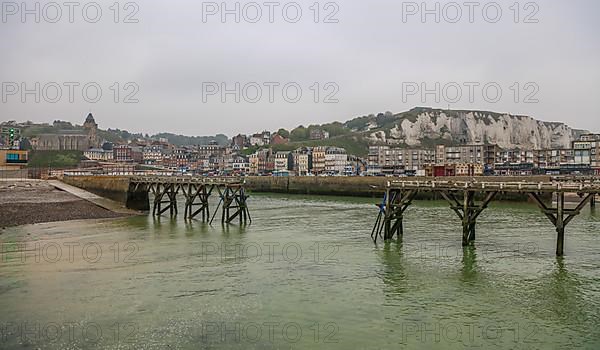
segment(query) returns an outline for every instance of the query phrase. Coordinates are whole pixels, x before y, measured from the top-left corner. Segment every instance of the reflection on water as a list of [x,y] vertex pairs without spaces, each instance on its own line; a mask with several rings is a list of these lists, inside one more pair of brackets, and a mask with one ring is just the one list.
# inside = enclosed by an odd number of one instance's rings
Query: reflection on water
[[467,246],[463,248],[463,256],[462,263],[463,261],[462,275],[462,281],[465,282],[475,283],[478,282],[477,277],[478,277],[477,258],[477,254],[475,246]]
[[600,255],[596,232],[600,232],[600,218],[596,212],[584,213],[573,221],[567,232],[566,258],[554,258],[555,231],[535,207],[499,203],[480,216],[476,246],[461,247],[461,223],[443,203],[422,201],[409,209],[405,221],[405,234],[402,240],[372,245],[369,235],[376,213],[371,200],[300,196],[256,195],[250,200],[254,223],[245,227],[214,225],[177,218],[147,216],[114,220],[55,223],[7,229],[0,237],[0,349],[115,349],[119,348],[172,349],[216,348],[221,349],[388,349],[461,349],[465,348],[506,349],[600,348]]

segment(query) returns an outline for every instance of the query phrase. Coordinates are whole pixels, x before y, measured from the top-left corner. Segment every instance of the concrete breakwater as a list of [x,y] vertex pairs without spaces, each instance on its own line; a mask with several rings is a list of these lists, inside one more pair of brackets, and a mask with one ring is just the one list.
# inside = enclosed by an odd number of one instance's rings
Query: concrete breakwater
[[[398,180],[398,178],[376,177],[265,177],[256,176],[245,178],[247,189],[252,192],[291,194],[320,195],[349,196],[381,198],[389,181]],[[110,176],[67,176],[62,180],[67,184],[82,188],[90,192],[124,203],[132,200],[132,193],[128,194],[129,186],[129,178],[125,176],[120,177]],[[513,182],[525,181],[534,182],[546,182],[551,180],[549,176],[531,176],[529,177],[482,177],[477,180],[484,182],[508,181]],[[500,200],[509,200],[526,201],[528,197],[524,194],[504,194],[496,198]],[[434,193],[420,193],[416,199],[438,199]],[[433,180],[430,178],[416,178],[403,178],[412,181],[420,181]],[[462,181],[474,179],[466,177],[455,177],[447,179]],[[435,180],[444,181],[443,177]]]

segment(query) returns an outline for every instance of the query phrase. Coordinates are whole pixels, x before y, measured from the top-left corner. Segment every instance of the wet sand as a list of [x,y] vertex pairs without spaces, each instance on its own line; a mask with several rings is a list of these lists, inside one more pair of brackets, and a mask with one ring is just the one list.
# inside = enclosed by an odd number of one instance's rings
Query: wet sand
[[122,217],[126,215],[113,212],[68,193],[57,189],[45,181],[6,181],[0,181],[0,228],[30,224],[71,220],[113,218]]

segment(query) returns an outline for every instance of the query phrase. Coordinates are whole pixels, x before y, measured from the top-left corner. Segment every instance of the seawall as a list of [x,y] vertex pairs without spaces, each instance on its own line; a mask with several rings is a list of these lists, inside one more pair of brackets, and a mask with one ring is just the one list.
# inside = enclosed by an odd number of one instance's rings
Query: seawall
[[125,176],[65,176],[61,181],[72,186],[78,187],[95,194],[101,196],[123,203],[127,203],[127,195],[129,187],[129,178]]
[[[376,177],[270,177],[246,177],[246,184],[249,191],[272,193],[320,195],[352,196],[380,198],[383,194],[388,181],[399,180],[399,178]],[[549,176],[530,176],[526,177],[479,177],[474,179],[487,182],[500,182],[504,181],[516,182],[520,181],[541,182],[547,182],[551,180]],[[507,200],[528,201],[527,194],[506,194],[498,195],[499,200]],[[417,197],[417,199],[443,199],[439,195],[422,191]],[[458,181],[464,181],[473,180],[473,177],[449,177],[444,179]],[[422,181],[433,180],[433,178],[416,177],[402,179],[413,181]],[[438,181],[443,181],[444,178],[435,178]]]
[[[249,191],[256,192],[290,194],[322,195],[348,196],[382,198],[387,182],[398,178],[375,177],[256,177],[246,177],[246,186]],[[65,176],[62,181],[70,185],[84,189],[92,193],[127,204],[129,208],[140,210],[147,210],[147,193],[128,193],[129,187],[129,178],[125,176]],[[527,181],[538,182],[551,181],[549,176],[531,176],[529,177],[481,177],[476,179],[483,181],[490,182],[497,181]],[[528,201],[527,194],[501,194],[496,199],[501,200]],[[421,192],[416,199],[442,199],[439,195],[426,192]],[[467,177],[455,177],[447,179],[460,181],[474,179]],[[431,181],[431,178],[407,178],[407,180]],[[442,177],[435,180],[443,181]]]

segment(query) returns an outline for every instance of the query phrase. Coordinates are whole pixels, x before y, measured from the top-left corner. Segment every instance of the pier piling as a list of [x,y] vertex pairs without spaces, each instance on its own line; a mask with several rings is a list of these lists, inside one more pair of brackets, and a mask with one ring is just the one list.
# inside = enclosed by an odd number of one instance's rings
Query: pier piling
[[[180,190],[185,198],[184,218],[192,219],[201,214],[202,221],[208,221],[210,217],[209,198],[216,187],[221,199],[215,211],[215,215],[222,204],[222,224],[230,224],[235,218],[239,218],[240,225],[252,222],[247,204],[247,196],[245,191],[244,182],[237,178],[224,177],[220,178],[153,176],[137,176],[130,179],[129,192],[134,189],[141,191],[152,192],[154,196],[154,201],[152,213],[154,216],[161,215],[168,210],[171,216],[176,216],[178,212],[177,203],[177,196]],[[133,196],[129,193],[128,196]]]
[[387,189],[384,211],[384,240],[389,240],[393,239],[394,235],[397,235],[399,239],[403,236],[404,231],[403,226],[404,213],[411,204],[418,191],[413,190],[407,190],[409,191],[393,189]]
[[[471,245],[475,241],[477,219],[498,193],[515,193],[526,194],[539,206],[543,213],[555,227],[557,235],[556,254],[561,257],[564,253],[565,228],[580,212],[589,203],[592,208],[595,204],[596,195],[600,193],[600,182],[596,179],[575,181],[571,180],[563,181],[555,180],[551,182],[527,182],[481,181],[474,180],[466,181],[434,180],[424,181],[392,181],[388,182],[383,204],[378,205],[379,213],[371,234],[375,242],[382,231],[384,240],[391,240],[396,233],[401,238],[403,231],[404,213],[418,192],[430,192],[439,193],[447,202],[462,222],[462,246]],[[574,209],[565,209],[565,193],[574,193],[583,198]],[[556,208],[545,204],[540,195],[545,194],[554,194],[557,200]],[[485,196],[480,203],[475,202],[476,193],[481,193]],[[463,197],[459,199],[460,193]]]

